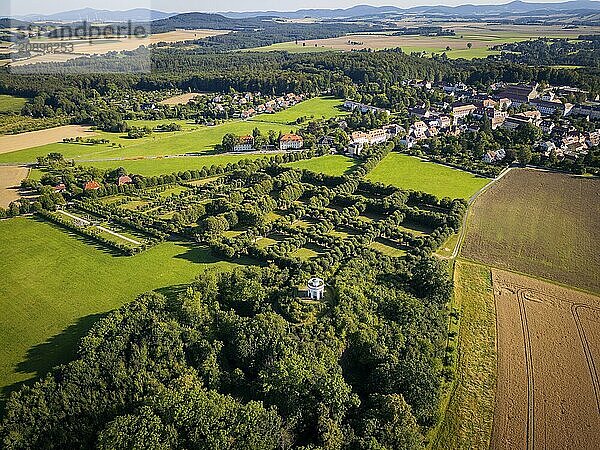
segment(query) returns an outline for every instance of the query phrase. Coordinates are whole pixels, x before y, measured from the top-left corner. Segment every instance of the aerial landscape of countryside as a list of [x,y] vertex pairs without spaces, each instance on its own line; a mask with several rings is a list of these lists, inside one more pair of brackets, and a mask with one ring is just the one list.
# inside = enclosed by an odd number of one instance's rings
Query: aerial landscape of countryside
[[530,3],[413,5],[401,0],[358,6],[347,0],[270,0],[251,6],[238,0],[212,5],[172,0],[104,2],[68,0],[56,5],[26,0],[0,5],[0,247],[3,261],[0,304],[0,449],[425,449],[429,450],[600,449],[600,1]]

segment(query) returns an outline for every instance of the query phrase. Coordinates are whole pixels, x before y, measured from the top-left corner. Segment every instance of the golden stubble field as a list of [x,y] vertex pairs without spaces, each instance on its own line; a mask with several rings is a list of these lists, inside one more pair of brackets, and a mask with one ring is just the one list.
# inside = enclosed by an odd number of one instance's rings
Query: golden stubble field
[[165,105],[184,105],[189,103],[193,99],[202,95],[198,93],[185,93],[180,95],[179,95],[168,98],[160,102],[160,104]]
[[324,47],[344,51],[368,49],[378,50],[401,47],[407,51],[420,51],[439,52],[449,47],[453,50],[467,50],[467,43],[471,44],[471,52],[475,56],[486,56],[473,50],[477,49],[484,50],[496,45],[521,41],[541,37],[563,38],[574,39],[583,34],[600,34],[600,26],[584,26],[573,29],[566,29],[561,26],[525,25],[503,25],[490,23],[448,22],[430,22],[426,23],[409,21],[396,24],[402,27],[431,26],[440,26],[446,29],[453,29],[456,36],[394,36],[389,33],[373,33],[355,34],[333,38],[310,40],[304,41],[307,47]]
[[12,135],[8,135],[0,136],[0,154],[7,153],[19,150],[46,145],[59,142],[66,138],[85,137],[91,137],[96,134],[88,126],[72,125],[67,125],[58,127]]
[[7,207],[11,202],[20,198],[19,189],[21,180],[27,178],[29,171],[28,167],[16,166],[0,166],[0,207]]
[[501,270],[492,270],[497,319],[498,379],[494,420],[491,445],[491,449],[585,449],[594,450],[600,448],[600,386],[599,382],[600,358],[600,298],[594,296]]

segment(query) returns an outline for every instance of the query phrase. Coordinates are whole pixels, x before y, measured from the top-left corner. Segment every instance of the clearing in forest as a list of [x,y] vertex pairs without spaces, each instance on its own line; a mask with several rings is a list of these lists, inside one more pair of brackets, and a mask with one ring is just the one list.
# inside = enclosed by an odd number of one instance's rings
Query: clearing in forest
[[600,179],[534,170],[514,169],[478,197],[470,209],[465,240],[460,254],[464,257],[501,268],[524,273],[595,292],[600,292],[600,240],[597,235],[600,228]]
[[493,270],[493,284],[497,315],[498,381],[491,449],[538,448],[600,449],[600,298],[519,275],[499,270]]

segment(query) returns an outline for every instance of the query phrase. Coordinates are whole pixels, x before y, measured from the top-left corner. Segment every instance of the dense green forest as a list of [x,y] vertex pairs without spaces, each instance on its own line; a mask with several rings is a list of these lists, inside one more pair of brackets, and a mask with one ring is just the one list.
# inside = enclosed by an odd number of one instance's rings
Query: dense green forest
[[452,288],[443,267],[429,258],[400,263],[366,252],[343,267],[332,283],[336,290],[315,320],[302,323],[290,321],[290,302],[302,277],[273,267],[241,269],[233,273],[207,274],[175,296],[147,294],[98,323],[81,344],[77,360],[52,372],[35,386],[21,390],[9,400],[0,434],[4,448],[233,448],[419,448],[423,441],[422,430],[435,423],[442,379],[440,374],[445,332],[445,306]]

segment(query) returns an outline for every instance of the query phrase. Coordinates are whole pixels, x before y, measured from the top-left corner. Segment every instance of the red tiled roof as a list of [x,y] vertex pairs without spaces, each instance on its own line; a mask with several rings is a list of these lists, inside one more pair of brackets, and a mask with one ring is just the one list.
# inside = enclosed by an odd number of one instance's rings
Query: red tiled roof
[[286,134],[281,137],[281,141],[303,141],[302,137],[295,134]]
[[100,184],[95,181],[90,181],[84,184],[84,190],[95,190],[100,188]]
[[132,180],[129,176],[125,175],[119,177],[118,182],[119,187],[121,185],[127,184],[132,182]]

